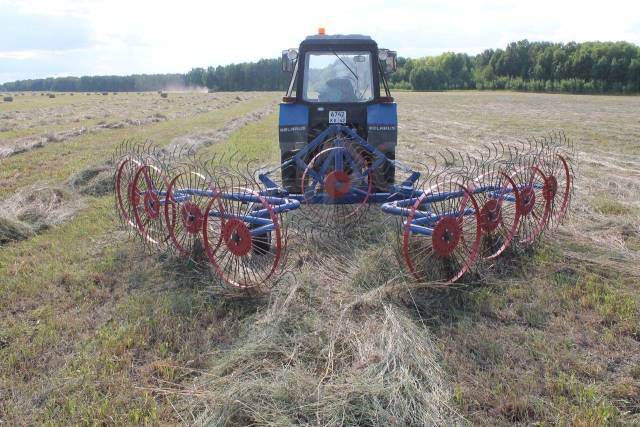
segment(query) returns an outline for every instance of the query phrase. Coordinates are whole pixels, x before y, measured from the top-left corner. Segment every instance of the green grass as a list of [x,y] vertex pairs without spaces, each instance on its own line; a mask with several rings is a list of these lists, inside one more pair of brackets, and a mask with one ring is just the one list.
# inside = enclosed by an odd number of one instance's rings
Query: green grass
[[[351,242],[330,258],[299,235],[290,232],[290,273],[269,293],[249,298],[218,289],[208,272],[196,272],[183,261],[147,253],[120,228],[113,212],[113,196],[85,197],[85,207],[71,220],[22,241],[0,246],[0,419],[5,424],[171,424],[220,419],[232,424],[424,424],[437,419],[442,424],[460,423],[460,415],[475,424],[603,425],[638,424],[640,372],[640,273],[633,244],[640,242],[637,194],[633,194],[631,146],[635,130],[610,132],[640,112],[633,98],[581,97],[579,106],[569,97],[503,93],[406,94],[398,95],[403,154],[408,142],[420,142],[410,156],[446,145],[461,150],[492,135],[511,137],[560,125],[577,138],[581,149],[598,159],[604,146],[610,161],[630,171],[585,162],[581,167],[572,218],[533,249],[516,252],[482,271],[482,280],[446,290],[408,288],[391,244],[395,230],[376,237],[381,222],[351,230],[341,237]],[[178,136],[220,128],[233,118],[261,109],[276,99],[276,94],[261,94],[225,108],[138,127],[100,131],[2,160],[0,198],[38,181],[64,186],[72,175],[105,161],[123,138],[150,139],[163,146]],[[199,149],[202,156],[233,152],[271,164],[278,161],[276,113],[237,129],[225,141]],[[136,97],[160,100],[157,94],[82,95],[47,98],[34,94],[0,106],[0,112],[41,108],[123,104],[136,107]],[[35,134],[79,125],[63,123],[35,127]],[[618,185],[616,198],[594,197],[606,193],[611,182]],[[179,111],[184,100],[161,107],[169,111]],[[0,132],[3,145],[17,135]]]
[[604,215],[623,215],[628,214],[633,210],[629,207],[624,204],[617,201],[604,198],[598,198],[594,204],[597,212]]
[[141,142],[148,140],[160,146],[166,145],[175,137],[186,134],[194,133],[207,129],[217,129],[236,116],[258,109],[274,98],[269,94],[263,94],[250,101],[235,104],[228,108],[217,110],[192,117],[150,124],[145,126],[111,130],[77,137],[62,144],[48,144],[33,153],[29,152],[13,156],[3,160],[3,167],[0,173],[0,180],[5,182],[0,189],[0,197],[5,197],[17,188],[39,181],[65,182],[68,178],[89,165],[99,163],[111,158],[116,147],[125,139]]
[[274,164],[279,158],[279,147],[275,142],[278,138],[277,114],[273,113],[256,122],[250,123],[233,133],[222,143],[214,144],[202,147],[198,150],[198,154],[206,158],[225,153],[228,155],[232,154],[238,157],[253,161],[259,159],[261,162]]
[[[46,231],[22,243],[0,246],[0,275],[3,279],[0,289],[0,336],[3,343],[0,350],[0,420],[7,421],[28,418],[39,423],[156,423],[160,420],[177,419],[168,401],[158,400],[151,392],[129,385],[144,378],[148,386],[157,386],[160,381],[178,381],[183,377],[171,364],[186,365],[196,368],[203,362],[196,362],[217,343],[226,343],[235,335],[238,316],[244,315],[242,305],[236,309],[201,294],[201,287],[181,277],[159,260],[146,257],[138,244],[123,242],[127,234],[119,231],[113,208],[113,195],[90,199],[87,207],[71,221]],[[18,179],[2,191],[6,194],[33,181],[66,182],[71,172],[108,157],[122,138],[157,139],[160,144],[169,142],[173,136],[219,126],[229,119],[264,105],[272,97],[259,95],[256,99],[192,118],[77,138],[61,144],[53,144],[33,152],[6,159],[7,168],[23,174],[31,167],[39,166],[29,179]],[[261,150],[274,142],[260,138]],[[229,328],[221,329],[214,327],[221,321],[229,323]],[[248,144],[259,143],[245,140],[241,148],[250,150]],[[259,127],[273,126],[273,116],[267,124],[251,125]],[[156,290],[158,285],[169,287],[164,292]]]

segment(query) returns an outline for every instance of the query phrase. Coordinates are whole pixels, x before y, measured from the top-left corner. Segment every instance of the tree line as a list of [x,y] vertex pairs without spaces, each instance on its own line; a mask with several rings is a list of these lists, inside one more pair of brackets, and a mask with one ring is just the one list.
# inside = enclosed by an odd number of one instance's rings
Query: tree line
[[21,80],[0,85],[1,90],[13,92],[22,91],[39,91],[82,92],[116,92],[151,91],[174,87],[184,87],[184,74],[143,74],[142,75],[112,76],[59,77],[55,78]]
[[472,89],[504,89],[534,91],[550,91],[583,93],[640,93],[640,47],[627,42],[602,42],[568,43],[532,42],[522,40],[510,44],[504,49],[489,49],[473,57],[466,54],[446,53],[438,56],[416,59],[399,59],[399,71],[390,77],[391,84],[397,88],[420,90]]
[[[424,90],[479,89],[502,89],[543,92],[602,93],[640,93],[640,47],[628,42],[602,42],[566,43],[532,42],[522,40],[510,44],[504,49],[489,49],[475,56],[449,52],[436,56],[414,59],[398,58],[398,71],[389,77],[390,85],[395,89]],[[0,85],[0,90],[7,91],[143,91],[193,87],[205,87],[213,91],[248,91],[285,90],[289,82],[290,74],[282,73],[279,59],[265,59],[255,62],[204,68],[194,68],[185,74],[161,74],[147,75],[66,77],[17,81]]]
[[231,64],[230,65],[204,68],[195,68],[185,74],[185,86],[207,87],[209,89],[219,91],[258,91],[285,90],[289,82],[291,75],[281,71],[281,60],[279,59],[263,59],[256,62],[249,63]]

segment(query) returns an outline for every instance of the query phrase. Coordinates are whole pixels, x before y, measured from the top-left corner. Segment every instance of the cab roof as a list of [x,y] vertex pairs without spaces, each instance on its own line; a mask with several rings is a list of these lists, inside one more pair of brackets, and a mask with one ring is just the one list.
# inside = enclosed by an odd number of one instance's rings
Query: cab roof
[[347,45],[351,46],[356,45],[360,45],[368,47],[377,47],[376,43],[370,36],[353,34],[351,35],[313,35],[307,36],[300,46],[301,48],[308,47],[333,46]]

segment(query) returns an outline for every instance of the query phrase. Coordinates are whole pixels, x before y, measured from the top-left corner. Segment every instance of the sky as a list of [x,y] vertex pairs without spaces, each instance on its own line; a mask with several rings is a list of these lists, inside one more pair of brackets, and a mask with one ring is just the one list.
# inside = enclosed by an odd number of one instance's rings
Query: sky
[[302,0],[223,1],[207,0],[155,1],[139,0],[0,0],[0,83],[19,79],[86,75],[185,72],[194,67],[204,67],[276,57],[284,49],[297,46],[305,36],[316,33],[319,27],[325,27],[328,34],[366,34],[372,36],[380,47],[396,50],[400,56],[417,57],[450,51],[476,54],[487,48],[504,48],[509,42],[519,40],[564,42],[573,41],[628,41],[640,45],[640,1],[564,1],[559,0],[503,1],[356,0],[326,0],[310,2]]

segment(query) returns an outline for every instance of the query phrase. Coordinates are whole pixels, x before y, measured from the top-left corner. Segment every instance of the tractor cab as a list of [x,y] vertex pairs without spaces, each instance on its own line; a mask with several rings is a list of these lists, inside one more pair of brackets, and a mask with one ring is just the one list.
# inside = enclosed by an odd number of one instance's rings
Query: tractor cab
[[[289,49],[282,52],[282,70],[293,74],[288,89],[280,106],[279,127],[279,139],[283,165],[282,172],[283,182],[288,191],[298,192],[299,168],[287,161],[293,157],[308,144],[333,125],[335,129],[343,129],[347,127],[385,155],[388,160],[394,161],[397,136],[397,119],[396,106],[389,91],[386,75],[396,70],[396,53],[385,49],[379,49],[375,41],[368,36],[358,35],[326,35],[321,28],[319,34],[307,37],[298,48]],[[393,167],[389,163],[385,178],[388,184],[393,184]],[[315,152],[309,151],[307,161],[313,156]],[[327,138],[336,136],[328,133]]]

